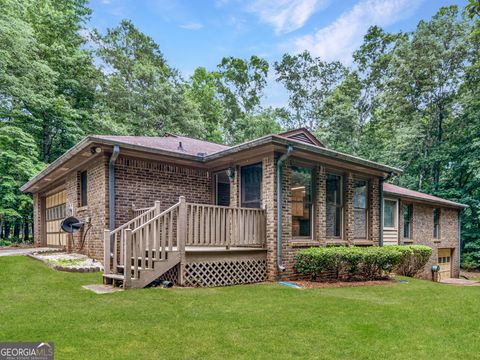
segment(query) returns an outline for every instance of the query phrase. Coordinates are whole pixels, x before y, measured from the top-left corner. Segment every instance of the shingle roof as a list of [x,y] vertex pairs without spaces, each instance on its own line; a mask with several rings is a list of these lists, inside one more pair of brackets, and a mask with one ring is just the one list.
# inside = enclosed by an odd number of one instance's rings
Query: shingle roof
[[209,155],[229,148],[229,146],[215,143],[172,134],[167,134],[163,137],[131,136],[118,136],[96,135],[95,138],[113,141],[152,148],[171,151],[191,155],[198,155],[202,153]]
[[428,194],[412,190],[388,183],[383,183],[383,189],[385,193],[396,195],[400,197],[403,197],[417,199],[420,201],[424,201],[433,203],[455,207],[464,208],[469,206],[459,203],[455,202],[438,197]]

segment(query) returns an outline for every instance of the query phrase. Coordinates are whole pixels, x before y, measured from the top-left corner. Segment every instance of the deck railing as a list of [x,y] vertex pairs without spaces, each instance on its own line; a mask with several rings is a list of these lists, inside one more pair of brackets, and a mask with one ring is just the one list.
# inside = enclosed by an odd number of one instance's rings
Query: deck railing
[[234,246],[239,247],[245,246],[256,247],[262,247],[265,243],[266,230],[265,221],[265,211],[262,209],[228,207],[211,205],[195,204],[187,203],[187,236],[186,245],[191,246],[220,246],[230,247]]
[[266,241],[266,224],[265,209],[239,208],[189,203],[181,196],[178,203],[160,213],[160,203],[156,202],[153,207],[113,231],[105,230],[105,273],[109,274],[111,270],[117,274],[119,266],[125,269],[125,283],[138,278],[140,270],[153,268],[153,261],[166,260],[168,252],[176,251],[183,254],[186,246],[217,247],[265,247]]

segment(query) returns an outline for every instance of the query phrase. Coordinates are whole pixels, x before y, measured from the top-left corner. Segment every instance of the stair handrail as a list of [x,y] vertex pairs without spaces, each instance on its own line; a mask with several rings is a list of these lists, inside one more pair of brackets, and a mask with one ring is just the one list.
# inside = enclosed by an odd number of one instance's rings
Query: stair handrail
[[[116,234],[120,233],[121,238],[120,241],[120,258],[123,258],[123,251],[122,236],[124,240],[124,237],[122,233],[125,229],[130,229],[130,226],[136,222],[142,219],[142,217],[147,217],[156,212],[160,212],[160,201],[155,201],[153,207],[149,208],[144,212],[130,220],[124,224],[113,230],[105,229],[104,232],[104,274],[110,274],[111,272],[112,257],[116,257],[117,247],[117,243]],[[114,268],[117,262],[114,258]],[[112,247],[112,238],[114,243],[113,246],[113,250]],[[116,272],[116,269],[113,270]]]
[[[155,261],[162,261],[167,259],[167,254],[174,250],[173,244],[174,242],[173,232],[174,216],[176,216],[177,229],[176,234],[177,244],[176,251],[182,252],[184,240],[179,237],[178,231],[178,227],[182,228],[182,224],[186,220],[183,215],[186,204],[184,196],[181,196],[178,202],[162,212],[157,214],[153,217],[139,226],[133,229],[128,228],[124,229],[125,246],[123,263],[125,264],[124,271],[124,279],[126,286],[135,279],[139,279],[140,269],[153,269]],[[168,236],[165,228],[167,221],[169,226]],[[132,258],[134,259],[133,264],[130,263]],[[159,233],[161,226],[163,231]]]
[[113,230],[109,233],[112,235],[126,228],[130,228],[129,226],[133,223],[135,223],[138,219],[139,221],[142,217],[149,216],[147,215],[156,211],[156,210],[159,211],[160,209],[160,201],[155,201],[155,205],[147,210],[141,214],[135,217],[124,224]]
[[132,230],[132,234],[134,234],[140,230],[156,220],[161,217],[174,210],[178,207],[180,206],[180,202],[178,202],[162,212],[156,215],[149,220],[143,223],[139,226],[133,229]]

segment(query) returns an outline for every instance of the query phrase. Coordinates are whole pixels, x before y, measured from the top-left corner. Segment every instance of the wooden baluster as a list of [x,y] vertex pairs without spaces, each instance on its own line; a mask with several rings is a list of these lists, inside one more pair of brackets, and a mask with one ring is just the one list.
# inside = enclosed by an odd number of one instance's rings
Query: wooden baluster
[[[107,228],[104,231],[104,274],[110,274],[111,272],[111,248],[111,241],[110,232]],[[116,267],[114,265],[114,271],[116,271]],[[114,254],[114,259],[116,255],[117,254]]]
[[[124,256],[125,240],[125,236],[124,229],[121,229],[115,236],[115,241],[119,240],[120,254],[119,262],[122,267],[124,264]],[[116,253],[115,256],[117,256]]]
[[145,227],[143,227],[137,238],[139,242],[140,246],[141,256],[141,261],[140,266],[141,268],[145,268],[145,253],[146,255],[145,240],[146,236],[145,231],[146,230]]
[[173,214],[176,210],[177,209],[173,209],[169,214],[168,239],[168,243],[169,251],[172,251],[173,243]]
[[166,232],[166,218],[164,217],[161,218],[162,224],[161,242],[161,246],[162,256],[161,255],[162,260],[166,260],[166,241],[167,237]]
[[206,245],[210,245],[211,243],[210,232],[211,234],[210,223],[210,216],[211,208],[209,205],[207,208],[206,206],[205,223],[205,243]]
[[160,258],[160,243],[159,224],[159,220],[158,218],[154,220],[152,226],[153,224],[154,242],[154,252],[155,260],[159,260]]
[[193,205],[189,205],[188,208],[189,213],[188,230],[188,243],[189,245],[193,245],[194,244],[193,233]]
[[130,229],[125,229],[125,257],[124,264],[125,262],[124,273],[124,288],[129,288],[131,285],[131,268],[132,246],[132,230]]
[[151,222],[148,226],[148,232],[147,230],[148,237],[148,241],[147,243],[148,247],[148,268],[153,268],[153,225]]
[[200,243],[201,245],[205,245],[205,222],[204,224],[205,216],[205,210],[204,206],[201,206],[200,209],[199,217],[200,225]]

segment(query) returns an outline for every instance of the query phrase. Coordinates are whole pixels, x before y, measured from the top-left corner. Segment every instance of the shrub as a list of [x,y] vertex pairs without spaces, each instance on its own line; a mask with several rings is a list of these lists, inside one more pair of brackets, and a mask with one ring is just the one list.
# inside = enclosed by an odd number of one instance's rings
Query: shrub
[[296,263],[295,268],[301,274],[309,276],[314,279],[326,273],[331,277],[338,280],[344,277],[351,279],[353,278],[364,279],[376,279],[393,271],[406,276],[413,276],[419,272],[425,265],[430,257],[432,252],[430,247],[418,245],[402,246],[368,247],[363,248],[359,247],[320,247],[305,249],[298,252],[296,258]]
[[369,279],[373,279],[381,277],[384,272],[390,272],[399,262],[401,258],[400,252],[384,247],[371,247],[367,248],[353,247],[329,247],[327,248],[320,247],[301,250],[297,255],[295,268],[301,274],[310,276],[314,279],[323,273],[327,273],[336,280],[345,277],[350,278],[357,277]]
[[428,261],[432,254],[432,250],[430,247],[422,245],[412,245],[404,246],[399,245],[395,246],[389,246],[390,248],[394,248],[402,254],[401,260],[395,269],[395,272],[400,275],[406,276],[413,277],[419,273],[424,267]]

